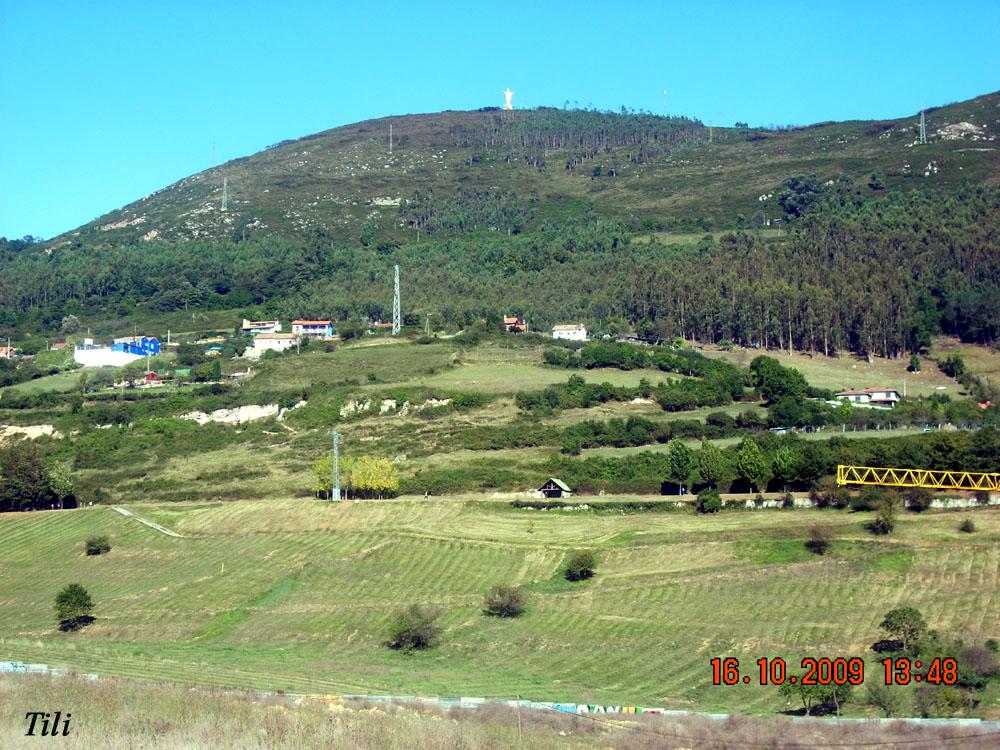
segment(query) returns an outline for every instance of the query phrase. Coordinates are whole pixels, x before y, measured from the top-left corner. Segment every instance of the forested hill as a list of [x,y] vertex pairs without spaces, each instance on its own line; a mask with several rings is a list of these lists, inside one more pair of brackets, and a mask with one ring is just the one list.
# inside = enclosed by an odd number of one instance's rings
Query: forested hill
[[[928,145],[918,145],[919,112],[897,120],[826,123],[793,129],[709,128],[694,120],[641,114],[552,109],[458,112],[394,117],[358,123],[279,144],[251,156],[194,175],[56,239],[53,245],[107,245],[146,240],[243,239],[258,235],[310,239],[318,235],[342,242],[405,240],[407,233],[485,229],[515,233],[590,211],[643,228],[732,228],[786,213],[774,201],[785,180],[792,175],[814,175],[820,183],[849,177],[864,191],[956,186],[962,183],[1000,183],[1000,93],[926,111]],[[223,182],[227,183],[227,211],[222,212]]]
[[[60,238],[37,244],[0,240],[0,335],[57,334],[63,316],[76,315],[96,332],[121,330],[183,311],[228,311],[214,318],[230,326],[242,316],[331,317],[340,322],[390,317],[391,271],[397,262],[404,270],[404,322],[454,328],[505,313],[525,314],[536,328],[579,319],[596,333],[634,327],[650,338],[678,336],[759,346],[894,356],[920,347],[942,331],[980,344],[1000,341],[1000,94],[991,95],[927,111],[927,144],[917,141],[918,116],[883,122],[831,123],[796,129],[708,128],[696,121],[645,114],[555,110],[450,112],[365,122],[297,140],[196,175]],[[222,212],[223,178],[228,206]]]

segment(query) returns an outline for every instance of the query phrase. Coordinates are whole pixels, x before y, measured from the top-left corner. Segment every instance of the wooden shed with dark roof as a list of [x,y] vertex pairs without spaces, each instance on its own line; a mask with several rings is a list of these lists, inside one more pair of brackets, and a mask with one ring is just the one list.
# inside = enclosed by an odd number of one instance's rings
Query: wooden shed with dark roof
[[544,498],[559,498],[572,496],[572,492],[567,485],[557,478],[553,477],[547,480],[538,490]]

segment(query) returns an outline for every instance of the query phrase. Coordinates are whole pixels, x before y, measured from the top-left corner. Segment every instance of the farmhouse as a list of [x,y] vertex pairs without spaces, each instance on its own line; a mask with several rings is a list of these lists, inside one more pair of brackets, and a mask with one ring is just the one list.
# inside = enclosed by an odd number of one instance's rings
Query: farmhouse
[[561,339],[583,341],[587,340],[587,331],[583,324],[578,323],[576,324],[561,324],[553,326],[552,331],[552,338]]
[[259,356],[267,351],[283,351],[295,345],[297,341],[298,337],[293,334],[287,333],[261,333],[254,336],[253,349],[254,355]]
[[274,320],[251,321],[243,318],[241,329],[243,333],[255,336],[263,333],[272,334],[281,332],[282,328],[280,321]]
[[523,319],[518,316],[505,316],[503,320],[503,327],[506,332],[518,334],[527,332],[527,327]]
[[853,406],[868,408],[892,408],[900,399],[900,393],[894,389],[882,388],[870,388],[862,390],[845,390],[835,394],[837,399],[847,401]]
[[304,336],[322,339],[332,338],[333,334],[332,320],[296,320],[292,322],[292,333],[298,336]]
[[567,485],[557,478],[553,477],[545,482],[537,491],[545,498],[559,498],[572,496],[572,492]]

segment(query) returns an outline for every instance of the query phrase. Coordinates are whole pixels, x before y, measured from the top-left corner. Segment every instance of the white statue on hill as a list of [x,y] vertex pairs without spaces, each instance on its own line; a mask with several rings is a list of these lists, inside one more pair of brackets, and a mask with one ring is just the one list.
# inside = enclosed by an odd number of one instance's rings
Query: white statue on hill
[[512,98],[515,92],[510,90],[509,87],[503,92],[506,100],[503,110],[513,110],[512,102]]

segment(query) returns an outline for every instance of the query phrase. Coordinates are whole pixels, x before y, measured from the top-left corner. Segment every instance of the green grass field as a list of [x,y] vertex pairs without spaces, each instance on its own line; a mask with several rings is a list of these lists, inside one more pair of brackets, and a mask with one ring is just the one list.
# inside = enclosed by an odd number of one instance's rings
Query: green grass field
[[[328,504],[309,500],[133,505],[132,510],[185,536],[172,539],[104,507],[0,516],[0,657],[68,665],[76,669],[149,680],[307,692],[467,695],[654,704],[673,707],[770,713],[784,709],[784,700],[771,688],[711,686],[709,659],[713,656],[783,656],[793,663],[807,655],[863,655],[874,673],[877,661],[867,647],[880,637],[877,624],[887,608],[908,603],[921,608],[932,627],[977,641],[1000,634],[1000,512],[975,511],[977,534],[961,534],[956,528],[966,513],[905,514],[894,537],[876,540],[863,529],[869,515],[832,511],[730,512],[708,518],[677,512],[628,515],[515,510],[469,497],[440,500],[409,499]],[[415,601],[441,607],[445,629],[440,646],[426,653],[402,654],[384,648],[388,621],[395,608]],[[56,631],[52,598],[69,581],[87,586],[96,603],[97,622],[79,634]],[[479,612],[484,593],[496,583],[522,584],[530,593],[528,612],[517,620],[492,620]],[[584,547],[597,550],[600,560],[596,579],[572,585],[558,573],[568,551]],[[809,526],[820,521],[835,528],[838,539],[831,555],[816,558],[800,547]],[[96,532],[110,535],[113,548],[107,556],[86,557],[82,542]],[[998,696],[990,693],[981,714],[1000,717]]]
[[[928,396],[938,393],[956,398],[964,394],[964,389],[954,380],[943,374],[932,360],[924,359],[922,370],[917,373],[907,372],[908,358],[891,359],[877,358],[870,363],[864,359],[845,354],[833,357],[826,357],[821,354],[792,353],[770,350],[765,352],[739,348],[729,351],[723,351],[707,345],[702,352],[708,356],[718,357],[737,365],[748,366],[755,356],[762,354],[775,358],[784,366],[797,368],[811,385],[832,390],[859,389],[871,387],[889,387],[911,396]],[[982,347],[971,347],[986,352]]]

